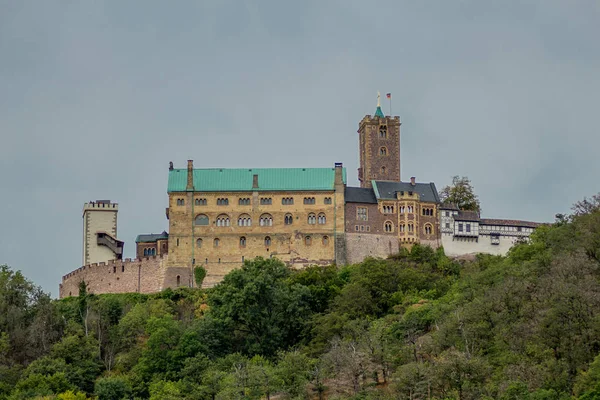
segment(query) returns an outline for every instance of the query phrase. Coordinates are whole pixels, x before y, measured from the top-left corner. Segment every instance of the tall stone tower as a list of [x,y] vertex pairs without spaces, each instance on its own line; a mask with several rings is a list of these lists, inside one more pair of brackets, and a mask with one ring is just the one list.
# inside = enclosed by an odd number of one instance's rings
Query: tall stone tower
[[118,203],[113,203],[109,200],[99,200],[84,204],[83,213],[83,266],[92,263],[104,262],[116,259],[122,259],[123,249],[123,242],[117,239],[117,223]]
[[380,105],[379,94],[375,116],[367,115],[359,122],[359,143],[360,165],[358,171],[358,175],[361,187],[366,188],[372,187],[371,180],[379,180],[400,182],[400,120],[398,116],[384,116]]

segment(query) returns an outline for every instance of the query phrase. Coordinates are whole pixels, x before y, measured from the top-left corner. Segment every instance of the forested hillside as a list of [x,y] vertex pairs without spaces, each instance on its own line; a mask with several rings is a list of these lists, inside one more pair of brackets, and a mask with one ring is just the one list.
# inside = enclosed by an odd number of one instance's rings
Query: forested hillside
[[370,259],[348,267],[313,267],[295,272],[274,259],[256,259],[228,275],[220,285],[210,290],[167,290],[155,295],[94,295],[83,292],[79,297],[53,301],[21,274],[5,266],[0,272],[0,399],[44,398],[49,399],[279,399],[600,399],[600,210],[581,210],[571,217],[559,218],[554,225],[538,228],[531,243],[516,245],[507,257],[481,256],[472,261],[451,261],[439,250],[417,246],[388,260]]

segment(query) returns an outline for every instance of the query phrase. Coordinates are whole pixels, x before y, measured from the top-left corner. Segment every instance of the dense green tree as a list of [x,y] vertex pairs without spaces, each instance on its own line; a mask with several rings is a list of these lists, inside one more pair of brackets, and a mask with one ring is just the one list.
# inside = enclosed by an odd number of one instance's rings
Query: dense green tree
[[131,393],[131,389],[125,378],[114,376],[116,377],[109,377],[99,378],[95,383],[94,393],[97,397],[98,400],[120,400],[129,398]]
[[468,177],[461,177],[457,175],[452,178],[452,184],[444,187],[439,193],[442,202],[456,205],[461,210],[466,210],[470,211],[481,212],[480,202]]
[[228,274],[221,283],[214,288],[209,298],[210,312],[215,319],[223,321],[233,330],[230,340],[236,342],[240,350],[247,354],[261,354],[271,358],[280,349],[289,347],[297,342],[304,325],[304,321],[310,314],[309,304],[310,292],[306,287],[299,284],[287,285],[286,280],[291,272],[281,261],[274,259],[257,259],[245,263],[243,267]]

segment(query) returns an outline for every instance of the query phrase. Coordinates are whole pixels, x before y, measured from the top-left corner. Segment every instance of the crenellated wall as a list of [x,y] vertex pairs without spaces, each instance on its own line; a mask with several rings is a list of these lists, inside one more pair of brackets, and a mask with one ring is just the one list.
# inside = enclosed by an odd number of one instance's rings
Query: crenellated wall
[[130,292],[149,293],[158,292],[168,287],[174,288],[180,286],[190,286],[192,282],[192,271],[186,267],[166,267],[167,255],[163,256],[156,256],[138,259],[113,260],[108,262],[95,263],[83,266],[62,277],[62,282],[59,286],[59,294],[60,298],[79,295],[79,284],[83,280],[87,283],[89,292],[94,294],[113,293],[125,293]]

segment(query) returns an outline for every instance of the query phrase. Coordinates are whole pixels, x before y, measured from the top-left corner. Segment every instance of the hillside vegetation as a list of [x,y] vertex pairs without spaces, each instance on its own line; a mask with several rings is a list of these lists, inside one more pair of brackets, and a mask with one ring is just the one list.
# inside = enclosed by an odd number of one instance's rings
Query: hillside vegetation
[[274,259],[256,259],[226,276],[221,284],[210,290],[177,289],[155,294],[92,295],[84,292],[78,297],[55,301],[21,275],[5,266],[0,271],[0,399],[83,399],[95,397],[99,399],[438,399],[600,399],[600,211],[594,210],[559,219],[555,225],[538,228],[530,243],[516,245],[507,257],[479,256],[476,260],[458,263],[427,247],[416,246],[387,260],[371,259],[347,267],[313,267],[295,272]]

